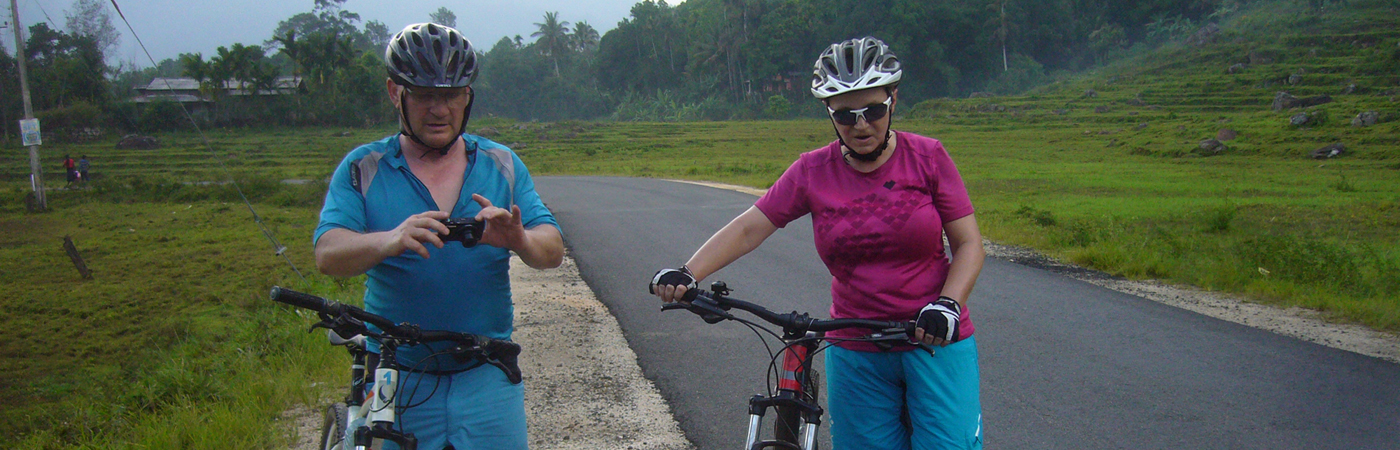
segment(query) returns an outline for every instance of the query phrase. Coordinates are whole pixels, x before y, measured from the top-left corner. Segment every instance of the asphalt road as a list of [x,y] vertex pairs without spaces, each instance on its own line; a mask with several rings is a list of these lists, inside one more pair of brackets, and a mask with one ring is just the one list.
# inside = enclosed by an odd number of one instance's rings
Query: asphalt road
[[[971,301],[979,345],[986,448],[1029,449],[1400,449],[1400,365],[1321,346],[1185,311],[1038,269],[989,257]],[[688,438],[702,449],[740,448],[747,422],[746,403],[749,396],[765,390],[766,351],[755,334],[733,321],[712,326],[683,311],[660,313],[658,300],[646,293],[646,282],[657,269],[681,265],[706,238],[752,204],[756,197],[723,189],[651,179],[592,177],[537,177],[537,189],[557,217],[583,277],[618,319],[645,375],[659,387]],[[813,249],[810,221],[802,218],[770,238],[763,246],[706,281],[727,280],[735,297],[760,303],[778,311],[801,310],[824,316],[829,302],[829,276]]]

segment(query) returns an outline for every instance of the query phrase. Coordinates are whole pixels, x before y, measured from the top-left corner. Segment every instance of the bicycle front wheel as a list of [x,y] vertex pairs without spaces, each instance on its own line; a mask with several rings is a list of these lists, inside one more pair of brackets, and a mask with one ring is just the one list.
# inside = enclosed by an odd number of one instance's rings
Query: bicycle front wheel
[[323,423],[321,431],[320,449],[325,450],[346,450],[351,446],[345,445],[347,414],[347,406],[341,402],[337,402],[328,406],[324,414]]

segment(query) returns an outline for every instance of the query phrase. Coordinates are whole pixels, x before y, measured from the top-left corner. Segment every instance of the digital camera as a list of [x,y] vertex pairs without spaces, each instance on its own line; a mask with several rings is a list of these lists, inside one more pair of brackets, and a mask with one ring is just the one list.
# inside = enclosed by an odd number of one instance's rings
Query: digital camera
[[441,221],[449,230],[448,234],[441,236],[441,240],[445,242],[454,241],[461,242],[464,247],[473,247],[478,243],[482,236],[485,226],[485,222],[466,218],[450,218]]

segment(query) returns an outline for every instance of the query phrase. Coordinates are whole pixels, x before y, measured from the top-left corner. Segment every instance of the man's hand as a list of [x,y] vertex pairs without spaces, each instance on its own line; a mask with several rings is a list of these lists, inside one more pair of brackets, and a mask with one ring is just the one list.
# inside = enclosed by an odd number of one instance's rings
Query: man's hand
[[473,194],[471,198],[483,208],[475,217],[475,220],[481,220],[487,223],[481,239],[479,243],[507,249],[520,253],[526,242],[525,230],[521,220],[521,212],[518,206],[512,205],[510,211],[495,206],[487,199],[479,194]]
[[431,244],[438,248],[442,248],[444,244],[440,236],[448,233],[447,227],[440,222],[449,217],[451,213],[443,211],[429,211],[411,216],[391,231],[385,234],[386,238],[381,245],[382,253],[387,256],[397,256],[410,251],[414,252],[425,258],[430,257],[425,244]]
[[916,321],[915,340],[924,344],[945,346],[959,340],[958,330],[961,308],[957,302],[949,297],[944,296],[933,302],[928,304],[920,312]]

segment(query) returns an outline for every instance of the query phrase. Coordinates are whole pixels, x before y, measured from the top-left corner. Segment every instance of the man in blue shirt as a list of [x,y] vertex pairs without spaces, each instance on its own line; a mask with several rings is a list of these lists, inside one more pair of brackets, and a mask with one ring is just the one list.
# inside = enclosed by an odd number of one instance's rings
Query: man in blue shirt
[[[317,268],[324,274],[349,277],[367,273],[365,309],[394,321],[413,323],[425,329],[460,331],[502,339],[510,338],[513,315],[508,272],[511,251],[536,270],[556,267],[562,263],[563,241],[557,223],[536,192],[527,168],[513,152],[496,142],[463,133],[475,95],[470,86],[479,68],[472,46],[457,30],[434,24],[415,24],[394,35],[386,49],[387,93],[399,112],[401,133],[352,150],[335,170],[314,238]],[[511,384],[503,373],[490,366],[475,367],[433,356],[434,349],[416,346],[399,348],[398,362],[422,371],[404,375],[398,393],[399,425],[417,437],[421,449],[527,449],[522,385]],[[449,218],[473,218],[487,223],[479,244],[472,247],[442,241],[449,229],[440,221]]]

